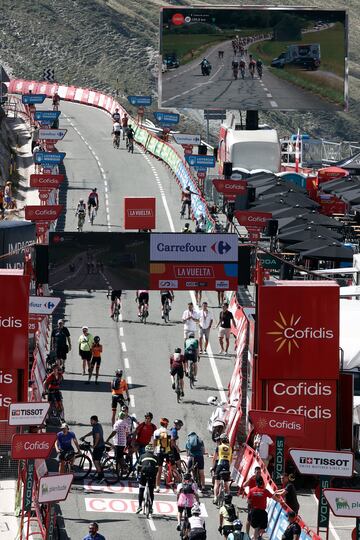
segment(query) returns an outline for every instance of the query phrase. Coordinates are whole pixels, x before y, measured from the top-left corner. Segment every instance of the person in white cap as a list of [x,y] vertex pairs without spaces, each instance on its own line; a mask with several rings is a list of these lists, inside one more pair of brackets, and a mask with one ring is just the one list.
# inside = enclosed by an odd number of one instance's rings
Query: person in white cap
[[89,332],[88,326],[82,326],[82,333],[80,336],[78,341],[79,345],[79,354],[83,361],[83,375],[86,375],[86,367],[89,374],[91,356],[92,358],[92,347],[94,343],[94,338]]

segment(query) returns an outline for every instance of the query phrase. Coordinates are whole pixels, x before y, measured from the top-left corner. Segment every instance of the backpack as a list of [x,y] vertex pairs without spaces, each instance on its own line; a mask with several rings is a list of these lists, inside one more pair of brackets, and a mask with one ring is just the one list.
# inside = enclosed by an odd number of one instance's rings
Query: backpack
[[233,537],[234,540],[243,540],[244,536],[244,533],[242,531],[236,530],[234,531],[232,531]]
[[113,379],[112,384],[112,389],[117,391],[120,387],[120,381],[121,379],[116,377],[116,378]]
[[237,519],[237,516],[235,508],[233,504],[229,505],[225,505],[225,509],[226,509],[228,515],[227,520],[232,523],[234,521]]
[[184,494],[194,494],[193,484],[192,481],[185,481],[187,482],[183,482],[182,485],[181,492]]
[[193,433],[189,435],[187,443],[187,449],[189,450],[190,454],[196,454],[200,452],[202,444],[198,436],[194,433]]

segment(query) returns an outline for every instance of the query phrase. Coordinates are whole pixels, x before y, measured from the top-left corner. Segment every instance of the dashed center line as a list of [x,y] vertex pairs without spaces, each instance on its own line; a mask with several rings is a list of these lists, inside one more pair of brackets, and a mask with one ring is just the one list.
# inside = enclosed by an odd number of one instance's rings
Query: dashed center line
[[121,342],[121,346],[124,353],[125,352],[127,351],[126,343],[125,342]]

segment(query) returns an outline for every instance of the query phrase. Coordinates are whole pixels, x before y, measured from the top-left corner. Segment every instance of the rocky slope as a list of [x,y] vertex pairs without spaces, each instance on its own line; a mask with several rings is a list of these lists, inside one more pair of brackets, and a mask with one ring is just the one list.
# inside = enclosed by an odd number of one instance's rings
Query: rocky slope
[[[29,3],[22,0],[2,0],[0,23],[0,60],[10,66],[15,77],[41,79],[44,68],[53,67],[58,81],[88,86],[119,94],[120,99],[131,93],[152,93],[155,98],[157,88],[156,71],[158,36],[159,6],[167,4],[159,0],[62,0],[33,0]],[[263,114],[261,120],[278,127],[280,134],[292,132],[299,127],[314,135],[330,139],[359,141],[360,137],[358,127],[360,116],[360,21],[359,0],[340,1],[336,0],[304,0],[303,5],[327,8],[348,8],[350,17],[350,112],[331,115],[324,113],[315,114],[271,113]],[[210,1],[206,4],[238,4],[236,0]],[[298,0],[283,0],[282,5],[298,5]],[[187,1],[171,0],[171,4],[192,4]],[[193,122],[202,117],[195,113],[192,117]],[[253,0],[253,4],[264,4],[264,0]]]

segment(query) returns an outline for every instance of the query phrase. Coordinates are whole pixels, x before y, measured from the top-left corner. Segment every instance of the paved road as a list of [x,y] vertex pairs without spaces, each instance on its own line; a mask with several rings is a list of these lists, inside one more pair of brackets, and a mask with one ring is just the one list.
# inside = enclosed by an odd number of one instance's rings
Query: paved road
[[[171,389],[168,371],[168,358],[174,347],[182,345],[181,315],[190,297],[188,293],[177,293],[171,316],[172,322],[165,327],[160,318],[159,292],[150,293],[150,315],[147,326],[138,321],[133,291],[126,291],[123,303],[123,319],[118,325],[110,319],[108,302],[104,292],[93,293],[68,291],[58,314],[64,314],[75,345],[68,359],[64,395],[66,418],[79,437],[89,430],[87,425],[91,414],[98,414],[107,435],[111,429],[110,382],[117,367],[123,368],[131,388],[131,412],[141,419],[146,411],[152,410],[155,423],[165,414],[169,419],[181,418],[184,422],[180,440],[183,448],[186,434],[194,429],[203,437],[208,451],[213,452],[207,430],[207,421],[212,411],[206,400],[211,394],[219,395],[219,388],[226,389],[232,370],[234,357],[204,356],[201,361],[198,387],[192,391],[188,389],[183,403],[179,406]],[[74,211],[79,196],[85,197],[95,185],[100,192],[100,209],[92,230],[122,230],[122,196],[127,195],[156,195],[158,202],[158,231],[180,230],[182,224],[178,216],[179,188],[174,180],[156,160],[144,156],[137,147],[131,156],[124,149],[114,150],[111,145],[111,125],[107,116],[98,110],[78,105],[62,104],[62,112],[69,116],[60,124],[70,130],[58,149],[68,152],[65,163],[69,181],[65,230],[76,230]],[[175,495],[165,491],[156,497],[158,514],[151,522],[133,514],[136,503],[136,487],[118,486],[112,488],[76,486],[61,507],[66,529],[61,538],[81,539],[85,533],[88,520],[98,520],[106,540],[116,540],[120,537],[165,539],[177,537],[174,522]],[[103,360],[99,385],[85,385],[81,372],[81,362],[76,352],[76,341],[84,324],[88,325],[92,333],[100,335],[104,348]],[[218,538],[216,512],[208,497],[203,497],[204,511],[208,516],[209,540]],[[217,315],[218,311],[216,294],[204,295]],[[215,330],[211,342],[215,354],[218,349]],[[92,226],[85,222],[85,231]],[[207,477],[210,466],[207,462]]]
[[[131,412],[141,419],[147,410],[154,412],[154,421],[165,415],[171,420],[181,418],[185,425],[181,432],[180,447],[184,447],[185,435],[194,428],[204,440],[209,454],[213,449],[207,429],[207,421],[212,411],[206,400],[209,395],[221,395],[219,389],[225,391],[232,372],[234,357],[225,358],[217,355],[218,347],[215,330],[211,337],[212,354],[201,358],[198,387],[192,391],[187,387],[184,402],[178,405],[170,385],[168,373],[168,358],[174,347],[182,345],[181,315],[190,297],[188,293],[177,293],[171,316],[171,323],[166,326],[161,322],[159,296],[157,292],[150,292],[150,316],[147,326],[138,322],[133,290],[124,294],[122,320],[117,324],[110,319],[108,302],[104,290],[90,294],[84,291],[65,291],[63,302],[55,315],[64,316],[73,339],[74,350],[68,357],[64,394],[66,417],[79,438],[89,430],[89,415],[98,414],[107,436],[111,429],[110,382],[117,367],[123,368],[131,389]],[[109,118],[101,111],[83,106],[63,103],[61,126],[69,129],[65,139],[57,148],[68,153],[65,162],[69,184],[66,197],[67,211],[64,217],[65,231],[76,230],[75,208],[79,197],[86,198],[91,189],[96,186],[100,195],[100,210],[92,229],[96,231],[120,231],[123,223],[122,196],[156,195],[158,203],[158,231],[178,230],[182,227],[179,218],[179,187],[158,161],[145,155],[136,147],[134,155],[129,155],[124,149],[114,150],[111,145]],[[74,486],[67,500],[60,507],[65,527],[61,539],[80,540],[86,534],[88,521],[97,520],[107,540],[117,540],[124,537],[160,539],[177,538],[174,522],[175,495],[164,489],[156,498],[156,513],[152,521],[134,515],[137,486],[127,484],[112,487],[81,485]],[[104,348],[99,385],[85,385],[80,360],[76,352],[76,342],[83,324],[88,324],[93,335],[100,335]],[[218,539],[216,511],[209,497],[203,496],[202,501],[207,518],[208,540]],[[300,496],[301,512],[309,526],[316,527],[316,503],[311,495]],[[331,519],[337,530],[329,536],[335,540],[348,540],[353,520]],[[204,296],[217,316],[218,312],[216,296],[212,293]],[[238,507],[245,507],[243,500],[236,499]],[[86,221],[84,230],[91,230],[91,225]],[[206,462],[207,477],[210,464]],[[243,522],[245,514],[240,513]]]
[[[234,80],[231,64],[234,57],[231,42],[226,42],[209,49],[205,55],[212,65],[212,70],[210,76],[201,75],[200,58],[177,69],[162,74],[162,106],[167,107],[183,107],[203,109],[211,108],[226,109],[256,110],[269,109],[292,110],[296,109],[309,110],[334,110],[334,106],[319,97],[275,76],[265,66],[261,80],[256,73],[254,80],[246,69],[245,79]],[[224,50],[224,59],[218,59],[218,50]]]

